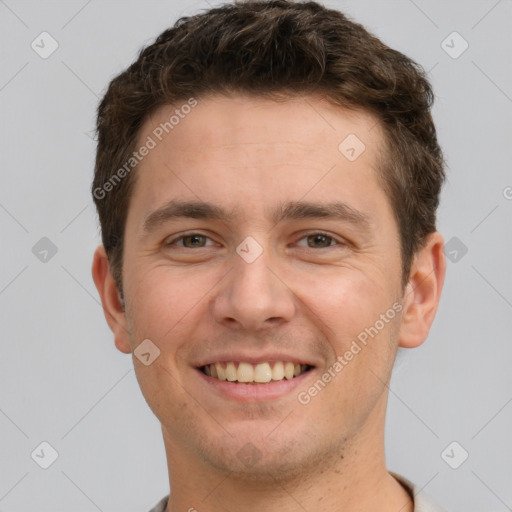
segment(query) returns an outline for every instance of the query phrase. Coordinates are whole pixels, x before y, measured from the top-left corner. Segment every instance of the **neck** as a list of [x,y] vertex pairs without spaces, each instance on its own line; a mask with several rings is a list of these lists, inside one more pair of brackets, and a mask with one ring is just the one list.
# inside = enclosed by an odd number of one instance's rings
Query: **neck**
[[[264,510],[271,512],[301,512],[305,510],[354,512],[363,510],[367,512],[413,512],[413,502],[409,494],[396,479],[389,474],[385,466],[383,422],[369,422],[356,438],[340,447],[333,445],[332,456],[324,458],[320,464],[316,463],[310,467],[302,467],[296,472],[287,472],[279,475],[268,473],[267,477],[260,475],[257,480],[245,475],[223,471],[206,464],[204,460],[177,444],[164,428],[163,432],[167,455],[171,492],[167,512],[189,511],[210,512],[241,510],[249,512]],[[385,409],[380,418],[384,420]]]

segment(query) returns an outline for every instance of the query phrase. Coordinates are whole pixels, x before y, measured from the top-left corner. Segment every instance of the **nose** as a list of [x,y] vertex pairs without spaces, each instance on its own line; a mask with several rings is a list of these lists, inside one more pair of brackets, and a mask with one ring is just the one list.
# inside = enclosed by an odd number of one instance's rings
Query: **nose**
[[233,267],[221,284],[218,292],[213,301],[213,316],[217,322],[234,329],[255,331],[272,327],[276,327],[291,320],[295,314],[296,306],[294,294],[286,283],[286,276],[279,275],[276,263],[268,257],[268,251],[264,251],[255,261],[248,263],[235,252],[233,256]]

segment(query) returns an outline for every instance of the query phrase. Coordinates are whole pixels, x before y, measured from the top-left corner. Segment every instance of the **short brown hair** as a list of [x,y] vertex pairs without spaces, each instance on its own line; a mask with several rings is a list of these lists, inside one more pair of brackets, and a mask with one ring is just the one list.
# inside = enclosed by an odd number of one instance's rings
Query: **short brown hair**
[[237,92],[275,99],[280,96],[320,93],[331,103],[352,109],[362,109],[376,115],[385,134],[386,148],[379,164],[379,180],[393,207],[401,238],[402,287],[407,283],[414,254],[424,245],[427,236],[436,230],[436,215],[441,187],[445,177],[443,157],[430,111],[433,101],[432,89],[422,67],[401,53],[388,47],[359,24],[352,21],[339,11],[329,9],[315,2],[300,3],[287,0],[237,2],[223,5],[194,16],[180,18],[173,27],[166,30],[149,46],[141,50],[137,60],[127,69],[112,80],[98,108],[97,123],[98,145],[92,190],[102,230],[102,239],[113,275],[122,297],[122,271],[124,230],[135,173],[130,173],[110,186],[108,196],[103,187],[132,156],[141,126],[148,116],[161,106],[211,94],[232,94]]

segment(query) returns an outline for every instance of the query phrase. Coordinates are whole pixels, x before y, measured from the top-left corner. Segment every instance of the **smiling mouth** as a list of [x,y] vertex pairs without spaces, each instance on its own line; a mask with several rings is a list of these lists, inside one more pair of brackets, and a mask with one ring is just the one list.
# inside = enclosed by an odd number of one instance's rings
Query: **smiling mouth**
[[257,364],[253,364],[245,362],[219,362],[206,365],[199,368],[200,371],[209,377],[223,381],[251,384],[263,384],[285,380],[291,380],[311,370],[314,366],[289,362],[278,361],[274,362],[266,362]]

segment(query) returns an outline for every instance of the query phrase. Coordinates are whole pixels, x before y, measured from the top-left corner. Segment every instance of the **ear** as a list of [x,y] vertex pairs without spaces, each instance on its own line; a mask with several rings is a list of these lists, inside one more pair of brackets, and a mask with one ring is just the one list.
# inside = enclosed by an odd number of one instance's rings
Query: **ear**
[[416,254],[411,268],[410,277],[403,297],[403,311],[399,339],[399,347],[414,348],[422,344],[427,337],[437,311],[446,272],[446,258],[444,252],[444,239],[438,231],[429,235],[424,247]]
[[92,276],[101,299],[105,317],[110,328],[114,334],[115,344],[119,351],[129,354],[131,351],[128,332],[126,328],[126,317],[124,309],[122,305],[117,287],[111,272],[105,248],[101,245],[95,250],[92,267]]

